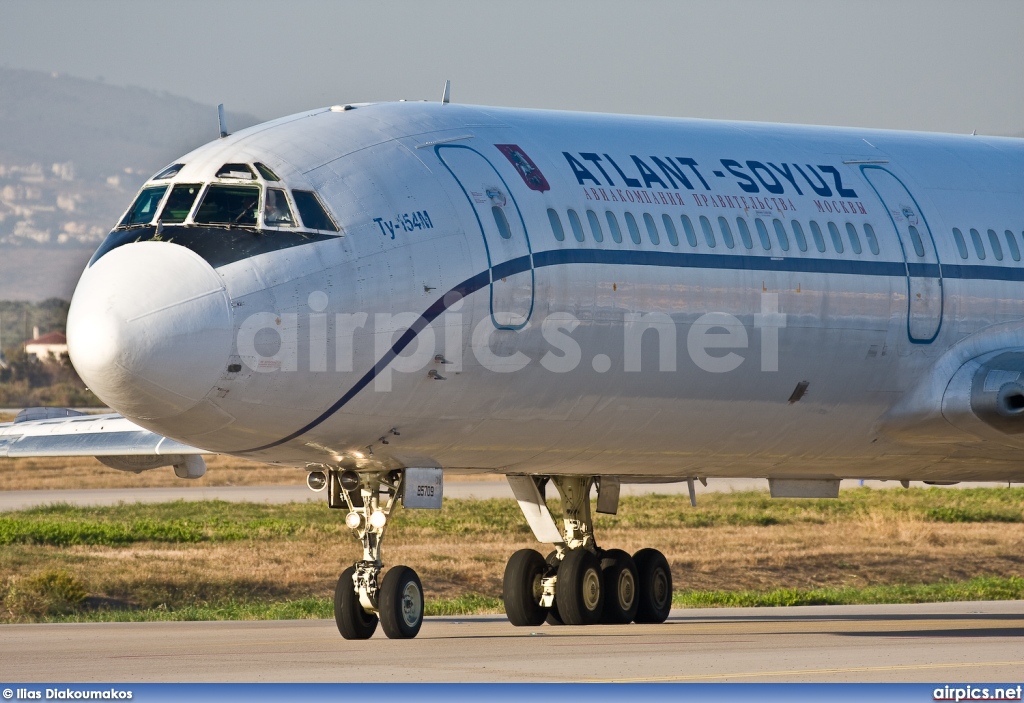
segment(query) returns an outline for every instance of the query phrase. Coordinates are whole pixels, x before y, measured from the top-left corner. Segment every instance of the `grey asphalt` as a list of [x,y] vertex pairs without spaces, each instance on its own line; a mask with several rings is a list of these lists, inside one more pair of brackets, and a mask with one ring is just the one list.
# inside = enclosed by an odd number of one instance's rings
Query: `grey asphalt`
[[417,640],[391,642],[379,630],[371,640],[360,642],[342,640],[332,620],[94,624],[0,625],[0,681],[154,682],[271,681],[369,682],[486,681],[837,682],[989,682],[1014,685],[1024,682],[1024,601],[902,605],[673,610],[668,623],[655,625],[514,628],[502,616],[428,617]]
[[[221,500],[233,502],[282,503],[313,501],[326,501],[326,493],[314,493],[304,485],[263,486],[192,487],[184,485],[180,487],[124,489],[100,489],[0,491],[0,511],[18,510],[53,503],[67,503],[77,505],[115,505],[121,502],[157,503],[179,500]],[[444,486],[444,496],[451,498],[487,499],[492,498],[513,498],[513,494],[507,482],[503,481],[447,481]],[[621,493],[625,495],[656,492],[686,494],[686,483],[623,486]],[[724,481],[716,486],[718,490],[736,490],[767,489],[767,482],[763,480],[728,481],[728,488]],[[698,484],[702,492],[709,490]]]
[[[314,493],[303,485],[199,487],[183,485],[181,487],[155,488],[0,491],[0,512],[18,510],[56,503],[65,503],[82,506],[101,506],[122,503],[155,503],[179,500],[220,500],[232,502],[283,503],[311,501],[326,501],[325,493]],[[445,481],[444,496],[451,498],[514,498],[506,481]],[[769,490],[765,479],[709,479],[707,488],[699,483],[695,484],[697,496],[708,493],[747,490]],[[621,495],[634,495],[656,493],[686,496],[688,490],[685,482],[666,484],[626,484],[621,487]],[[876,488],[899,488],[897,482],[866,481],[864,485]],[[964,483],[952,488],[1001,486],[1005,484],[981,483]],[[842,481],[843,488],[858,486],[860,481]]]

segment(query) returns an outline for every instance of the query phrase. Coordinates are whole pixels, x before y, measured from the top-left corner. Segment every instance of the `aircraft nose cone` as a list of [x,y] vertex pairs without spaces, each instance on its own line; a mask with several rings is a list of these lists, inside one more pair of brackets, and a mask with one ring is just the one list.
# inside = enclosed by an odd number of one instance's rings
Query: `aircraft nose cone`
[[90,389],[110,407],[130,418],[155,419],[180,414],[200,402],[212,389],[226,367],[232,340],[230,301],[220,277],[209,264],[189,249],[163,242],[142,242],[124,245],[105,254],[83,273],[72,300],[67,323],[69,355],[76,369]]

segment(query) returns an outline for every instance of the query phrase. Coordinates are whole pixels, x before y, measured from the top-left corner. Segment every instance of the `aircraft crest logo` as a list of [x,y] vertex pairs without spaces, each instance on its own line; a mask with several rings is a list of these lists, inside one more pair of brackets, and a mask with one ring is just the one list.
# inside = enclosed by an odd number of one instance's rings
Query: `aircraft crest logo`
[[541,192],[550,190],[550,185],[540,170],[518,145],[512,144],[494,144],[513,165],[529,188]]

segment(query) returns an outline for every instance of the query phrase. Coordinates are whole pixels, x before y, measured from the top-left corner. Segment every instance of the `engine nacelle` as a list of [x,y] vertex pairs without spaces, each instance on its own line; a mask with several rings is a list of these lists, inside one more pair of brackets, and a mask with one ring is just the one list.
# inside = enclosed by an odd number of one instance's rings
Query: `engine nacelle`
[[180,478],[193,479],[202,477],[206,471],[206,465],[204,459],[198,455],[176,455],[156,456],[148,455],[128,455],[126,456],[99,456],[95,458],[105,465],[118,470],[136,473],[166,466],[173,466],[175,474]]
[[995,439],[993,431],[1005,441],[1010,440],[1015,444],[1024,440],[1016,435],[1024,435],[1024,351],[1014,351],[996,352],[973,359],[964,364],[953,376],[942,398],[942,414],[949,423],[962,430],[981,436]]

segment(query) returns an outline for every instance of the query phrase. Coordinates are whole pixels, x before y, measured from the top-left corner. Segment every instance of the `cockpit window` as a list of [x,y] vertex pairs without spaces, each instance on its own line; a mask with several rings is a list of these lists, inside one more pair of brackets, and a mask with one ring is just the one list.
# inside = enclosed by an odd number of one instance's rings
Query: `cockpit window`
[[311,229],[325,230],[337,232],[338,228],[325,210],[319,199],[313,191],[293,190],[292,194],[304,226]]
[[180,223],[184,221],[191,210],[201,188],[201,184],[175,184],[172,189],[163,208],[160,218],[163,223]]
[[179,164],[174,164],[166,168],[154,176],[152,180],[159,180],[173,178],[184,166],[184,164],[177,163]]
[[119,226],[125,227],[148,224],[152,221],[159,203],[167,189],[166,185],[146,187],[142,190],[121,222]]
[[227,163],[222,166],[216,174],[216,178],[240,179],[249,180],[255,179],[255,175],[252,170],[247,164],[239,163]]
[[254,165],[259,174],[266,180],[275,182],[280,181],[280,179],[275,172],[265,165],[259,162],[255,162]]
[[295,220],[291,210],[284,189],[269,188],[267,191],[264,212],[264,225],[272,227],[295,227]]
[[242,226],[256,226],[259,203],[259,188],[255,186],[240,186],[217,184],[210,184],[194,218],[196,223],[205,224],[222,224]]

